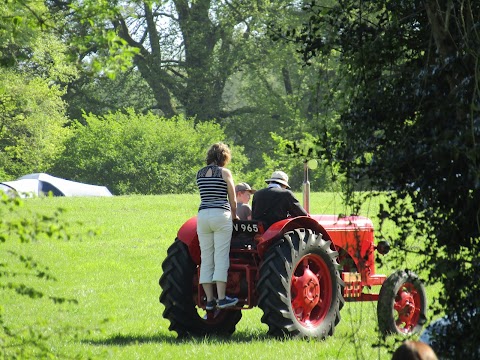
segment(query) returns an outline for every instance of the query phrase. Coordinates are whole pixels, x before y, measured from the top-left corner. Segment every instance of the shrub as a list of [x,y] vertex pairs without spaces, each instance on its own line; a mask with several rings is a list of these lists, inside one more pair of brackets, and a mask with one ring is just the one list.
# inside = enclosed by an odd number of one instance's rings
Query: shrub
[[[213,142],[226,141],[224,133],[220,126],[211,122],[206,122],[195,125],[193,119],[186,119],[181,116],[167,119],[151,114],[136,114],[134,110],[128,109],[126,113],[116,112],[101,117],[94,115],[84,115],[86,126],[76,122],[73,135],[67,142],[65,151],[51,171],[58,176],[78,181],[107,186],[115,195],[136,194],[190,193],[196,191],[195,173],[203,165],[207,149]],[[240,171],[246,161],[241,148],[232,147],[233,156],[232,169]]]

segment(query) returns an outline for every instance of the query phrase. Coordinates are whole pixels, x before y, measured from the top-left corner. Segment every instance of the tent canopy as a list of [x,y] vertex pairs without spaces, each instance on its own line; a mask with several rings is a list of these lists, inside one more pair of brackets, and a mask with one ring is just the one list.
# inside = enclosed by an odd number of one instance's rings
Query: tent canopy
[[24,197],[38,196],[50,193],[51,191],[54,196],[65,196],[69,197],[78,196],[112,196],[111,192],[104,186],[93,185],[77,182],[55,177],[44,173],[33,173],[21,177],[14,181],[4,182],[0,183],[0,189],[7,193],[16,193]]

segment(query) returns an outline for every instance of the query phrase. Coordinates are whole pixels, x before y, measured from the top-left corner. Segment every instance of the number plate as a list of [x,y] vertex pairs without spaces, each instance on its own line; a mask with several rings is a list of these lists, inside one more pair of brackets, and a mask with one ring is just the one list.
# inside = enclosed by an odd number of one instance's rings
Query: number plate
[[240,233],[255,234],[259,232],[259,229],[258,222],[252,221],[234,221],[233,224],[233,232],[236,233]]

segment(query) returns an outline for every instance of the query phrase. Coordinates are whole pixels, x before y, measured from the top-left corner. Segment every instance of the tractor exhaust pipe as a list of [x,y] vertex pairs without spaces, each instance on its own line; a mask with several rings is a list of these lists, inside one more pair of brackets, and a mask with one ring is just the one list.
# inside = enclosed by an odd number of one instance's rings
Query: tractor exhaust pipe
[[308,169],[309,169],[307,160],[304,163],[304,171],[303,192],[303,206],[307,213],[310,213],[309,209],[310,199],[310,184],[308,176]]
[[315,170],[317,168],[318,164],[317,160],[315,159],[311,159],[309,160],[304,162],[304,171],[303,192],[303,206],[307,213],[310,213],[310,186],[309,177],[308,173],[309,169]]

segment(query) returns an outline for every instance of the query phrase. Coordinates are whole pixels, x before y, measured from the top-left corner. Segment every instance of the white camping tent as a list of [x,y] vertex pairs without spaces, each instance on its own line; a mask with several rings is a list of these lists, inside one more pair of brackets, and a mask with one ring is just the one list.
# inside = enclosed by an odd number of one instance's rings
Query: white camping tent
[[[69,197],[76,196],[112,196],[111,192],[104,186],[91,185],[59,178],[43,173],[35,173],[23,176],[16,180],[0,183],[0,189],[8,193],[12,193],[14,191],[23,197],[36,196],[47,194],[51,191],[54,196],[65,196]],[[4,190],[4,186],[8,188],[7,192]]]
[[8,195],[13,197],[17,195],[21,197],[31,197],[40,195],[39,190],[40,190],[39,181],[34,179],[23,179],[25,180],[20,180],[5,182],[0,183],[0,190],[2,190]]

